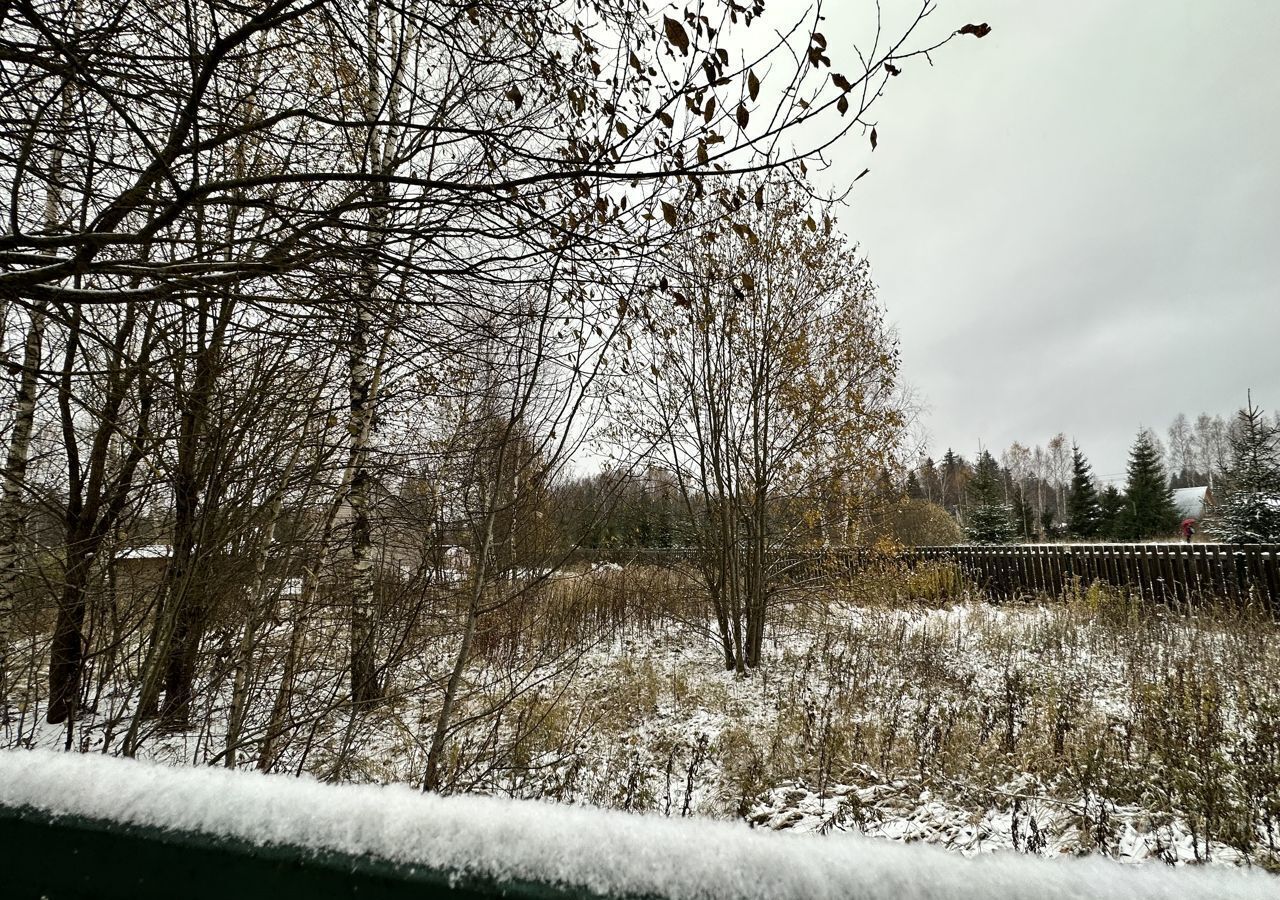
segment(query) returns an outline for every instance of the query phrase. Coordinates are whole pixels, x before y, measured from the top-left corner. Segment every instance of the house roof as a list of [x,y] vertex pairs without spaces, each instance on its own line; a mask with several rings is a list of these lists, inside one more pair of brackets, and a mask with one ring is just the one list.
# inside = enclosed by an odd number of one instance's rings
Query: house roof
[[1211,497],[1207,486],[1177,488],[1172,492],[1175,507],[1181,516],[1197,518],[1203,515],[1206,504]]

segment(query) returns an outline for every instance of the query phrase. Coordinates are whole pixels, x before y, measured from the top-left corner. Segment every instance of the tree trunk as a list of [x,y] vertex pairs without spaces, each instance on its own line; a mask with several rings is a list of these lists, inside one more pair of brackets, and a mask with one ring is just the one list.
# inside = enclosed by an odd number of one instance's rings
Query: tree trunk
[[[225,743],[224,765],[228,768],[236,768],[240,739],[248,703],[249,687],[252,681],[254,656],[258,627],[266,618],[271,604],[265,599],[267,561],[283,508],[284,496],[304,443],[303,437],[299,436],[276,493],[270,505],[268,520],[255,555],[254,577],[248,598],[248,610],[238,649],[233,680],[232,700]],[[273,599],[278,602],[278,595]]]
[[350,658],[352,703],[357,709],[377,703],[380,693],[375,662],[373,540],[369,509],[371,478],[368,456],[374,409],[374,370],[367,359],[371,320],[368,302],[361,300],[358,305],[351,346],[350,367],[350,427],[353,470],[348,499],[351,512],[351,545]]
[[69,554],[75,554],[69,560],[58,608],[51,651],[49,677],[50,695],[46,718],[51,725],[69,722],[73,719],[79,700],[84,654],[83,625],[86,612],[86,586],[92,562],[92,552],[86,552],[89,540],[85,539],[68,548]]
[[461,641],[448,682],[429,748],[423,784],[423,791],[435,791],[439,789],[441,777],[440,765],[444,752],[453,709],[470,656],[489,566],[489,557],[493,549],[494,525],[496,514],[496,497],[488,497],[487,502],[489,508],[481,547],[475,563],[474,575]]
[[20,379],[14,402],[14,419],[3,477],[3,493],[0,497],[0,717],[7,717],[10,674],[10,647],[15,642],[14,625],[14,603],[22,555],[21,547],[25,533],[24,499],[22,495],[30,456],[30,441],[33,428],[37,387],[36,374],[41,362],[45,324],[44,308],[40,306],[32,311],[26,338]]
[[201,536],[216,532],[214,519],[218,514],[218,498],[208,496],[215,474],[222,463],[220,447],[210,434],[210,409],[221,368],[224,343],[234,310],[233,301],[224,298],[211,321],[209,298],[202,298],[198,312],[195,370],[189,391],[177,390],[182,408],[173,488],[175,500],[175,531],[171,562],[167,576],[167,601],[164,612],[168,627],[161,632],[164,664],[164,700],[160,710],[161,722],[169,729],[187,728],[194,691],[196,663],[206,624],[206,609],[201,572],[209,549]]

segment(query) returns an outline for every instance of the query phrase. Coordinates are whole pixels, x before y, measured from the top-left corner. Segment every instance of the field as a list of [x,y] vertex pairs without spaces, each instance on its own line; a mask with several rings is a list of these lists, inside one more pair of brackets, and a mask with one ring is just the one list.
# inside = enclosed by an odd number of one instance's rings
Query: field
[[[693,584],[680,574],[658,568],[601,566],[558,576],[522,607],[495,617],[477,642],[446,760],[445,788],[661,814],[744,819],[758,827],[813,832],[856,830],[893,840],[932,842],[968,854],[999,850],[1047,855],[1098,853],[1130,861],[1280,866],[1280,627],[1252,613],[1210,606],[1179,616],[1098,587],[1078,590],[1062,602],[991,604],[946,565],[867,571],[851,581],[796,595],[775,610],[763,665],[745,675],[725,671]],[[289,728],[264,755],[241,752],[240,763],[341,781],[419,783],[452,639],[425,626],[394,667],[387,702],[355,716],[341,701],[340,630],[318,616],[305,631],[298,674],[290,689]],[[138,754],[177,763],[224,764],[226,710],[233,680],[229,667],[210,665],[199,719],[186,731],[153,734]],[[73,737],[82,750],[115,752],[135,698],[123,663]],[[245,733],[262,736],[278,711],[282,660],[295,633],[287,622],[273,625],[259,646],[260,678],[251,692]],[[6,745],[62,746],[67,731],[39,724],[40,680],[35,677],[0,735]]]

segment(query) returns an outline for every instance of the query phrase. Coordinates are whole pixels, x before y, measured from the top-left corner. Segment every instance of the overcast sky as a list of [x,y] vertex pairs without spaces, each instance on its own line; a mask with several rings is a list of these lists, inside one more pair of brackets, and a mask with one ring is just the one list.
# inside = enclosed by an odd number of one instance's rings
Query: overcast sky
[[[985,39],[959,38],[928,63],[912,60],[875,109],[880,147],[871,155],[862,144],[837,151],[836,168],[849,178],[870,165],[840,219],[868,257],[887,312],[900,330],[905,379],[920,392],[934,456],[951,446],[971,457],[981,444],[997,453],[1015,439],[1034,446],[1060,430],[1079,441],[1102,476],[1123,471],[1127,447],[1141,424],[1162,434],[1177,411],[1228,413],[1243,403],[1246,387],[1269,412],[1280,402],[1280,0],[1071,0],[941,0],[931,28],[946,31],[968,22],[988,22],[994,30]],[[867,3],[829,2],[826,32],[838,65],[840,40],[854,33],[849,10]]]

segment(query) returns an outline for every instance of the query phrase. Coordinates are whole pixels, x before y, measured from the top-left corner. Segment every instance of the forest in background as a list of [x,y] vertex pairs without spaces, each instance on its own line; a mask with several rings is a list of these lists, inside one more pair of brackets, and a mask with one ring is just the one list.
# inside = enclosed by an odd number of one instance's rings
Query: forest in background
[[[1083,449],[1060,433],[1033,449],[1016,441],[996,457],[988,450],[980,451],[974,463],[949,448],[938,463],[926,455],[898,477],[886,470],[880,477],[880,497],[936,506],[950,514],[961,528],[953,533],[982,544],[1059,540],[1139,541],[1178,536],[1180,521],[1191,515],[1198,529],[1228,543],[1268,543],[1280,541],[1280,519],[1274,511],[1280,504],[1280,411],[1267,416],[1250,398],[1230,421],[1201,412],[1192,424],[1185,414],[1178,414],[1167,430],[1167,443],[1151,428],[1140,429],[1131,448],[1125,477],[1098,478]],[[1173,502],[1173,491],[1196,487],[1209,488],[1207,506],[1193,512],[1179,511]]]

